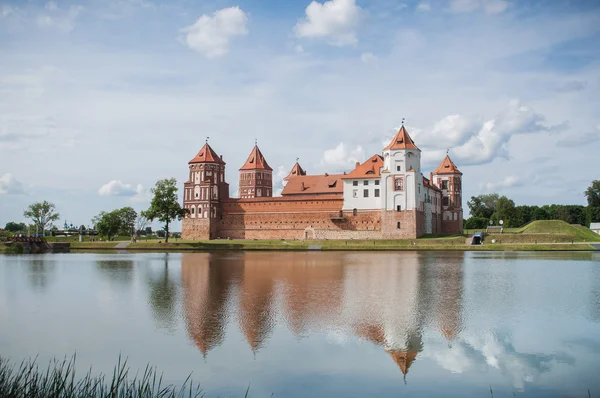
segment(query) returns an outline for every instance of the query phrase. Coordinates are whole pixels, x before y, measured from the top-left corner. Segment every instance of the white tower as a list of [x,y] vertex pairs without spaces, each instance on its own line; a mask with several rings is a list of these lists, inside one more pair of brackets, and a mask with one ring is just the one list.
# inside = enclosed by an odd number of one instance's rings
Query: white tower
[[421,194],[423,181],[420,165],[421,151],[415,144],[403,125],[387,147],[383,150],[384,165],[382,173],[382,183],[384,191],[384,198],[383,209],[397,211],[412,210],[416,208],[420,202],[419,198]]

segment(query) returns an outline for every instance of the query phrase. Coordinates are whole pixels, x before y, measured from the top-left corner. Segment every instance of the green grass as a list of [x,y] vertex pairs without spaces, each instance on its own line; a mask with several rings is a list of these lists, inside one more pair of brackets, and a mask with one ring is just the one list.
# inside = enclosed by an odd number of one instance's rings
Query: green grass
[[526,234],[556,234],[569,235],[573,236],[576,241],[600,241],[600,235],[596,234],[584,226],[574,226],[560,220],[541,220],[539,221],[535,221],[519,229],[517,233]]
[[173,398],[178,397],[198,397],[203,396],[199,386],[194,386],[189,376],[181,386],[165,385],[162,380],[162,375],[158,373],[154,367],[147,366],[143,372],[131,373],[126,360],[122,362],[120,358],[110,378],[102,374],[94,376],[90,371],[81,377],[77,377],[75,370],[75,358],[51,361],[46,369],[41,369],[35,359],[23,361],[18,367],[10,363],[7,359],[0,357],[0,397],[23,398],[65,398],[88,397],[92,398],[151,397]]

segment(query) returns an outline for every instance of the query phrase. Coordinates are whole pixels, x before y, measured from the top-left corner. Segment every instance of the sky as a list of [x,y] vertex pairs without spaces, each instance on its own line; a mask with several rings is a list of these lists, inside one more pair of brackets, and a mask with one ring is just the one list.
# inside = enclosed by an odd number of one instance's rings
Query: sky
[[45,200],[55,203],[63,222],[88,225],[97,213],[130,205],[138,211],[148,208],[151,188],[158,179],[176,177],[180,190],[188,176],[188,163],[207,140],[226,162],[226,177],[233,196],[237,196],[239,171],[256,141],[273,170],[276,190],[297,159],[310,174],[352,171],[354,164],[382,151],[403,121],[422,154],[422,169],[426,175],[440,163],[447,150],[463,174],[463,207],[472,195],[497,192],[521,204],[585,204],[584,190],[599,176],[600,129],[600,1],[533,0],[332,0],[328,1],[286,0],[174,0],[0,1],[0,227],[10,221],[24,221],[23,211],[30,203]]

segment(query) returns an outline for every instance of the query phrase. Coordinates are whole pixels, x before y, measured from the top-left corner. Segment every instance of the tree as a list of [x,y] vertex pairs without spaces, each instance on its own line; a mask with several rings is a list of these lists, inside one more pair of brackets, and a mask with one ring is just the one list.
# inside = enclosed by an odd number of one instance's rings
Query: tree
[[485,229],[490,221],[486,218],[476,217],[470,217],[469,219],[465,220],[464,227],[466,229]]
[[121,225],[119,231],[121,235],[128,235],[132,236],[135,232],[134,227],[138,216],[137,212],[133,208],[129,207],[125,207],[118,210],[121,220]]
[[113,239],[113,238],[118,232],[122,226],[122,219],[121,215],[120,210],[114,210],[110,212],[101,212],[98,216],[94,217],[93,221],[96,228],[100,236],[106,236],[108,241]]
[[496,206],[496,210],[492,216],[492,220],[496,221],[503,220],[505,227],[517,227],[517,213],[514,201],[504,196],[497,199]]
[[136,233],[139,235],[146,235],[146,231],[149,220],[141,214],[137,217],[136,222]]
[[587,196],[588,206],[593,207],[600,207],[600,180],[594,180],[585,192],[586,198]]
[[5,226],[4,230],[11,232],[17,232],[26,231],[28,226],[24,223],[8,222]]
[[32,204],[24,211],[23,215],[28,218],[32,220],[37,227],[42,230],[42,234],[46,235],[45,234],[45,229],[54,221],[59,220],[60,214],[56,210],[55,204],[45,201]]
[[176,178],[172,178],[168,179],[163,179],[156,182],[155,186],[151,191],[154,196],[153,197],[149,209],[140,213],[150,221],[157,220],[165,224],[164,228],[165,232],[165,243],[168,243],[169,233],[169,224],[175,219],[180,220],[186,213],[186,209],[182,208],[179,202],[177,195]]
[[471,197],[471,200],[466,203],[469,208],[471,217],[483,218],[490,219],[492,215],[496,210],[496,205],[499,199],[499,195],[496,193],[491,194],[485,194]]

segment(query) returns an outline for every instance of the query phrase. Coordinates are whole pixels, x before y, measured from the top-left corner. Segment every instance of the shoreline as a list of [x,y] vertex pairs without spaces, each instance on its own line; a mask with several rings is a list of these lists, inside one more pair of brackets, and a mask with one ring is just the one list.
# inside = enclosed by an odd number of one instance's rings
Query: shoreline
[[445,244],[358,244],[346,244],[326,242],[311,242],[311,244],[262,243],[261,241],[250,241],[246,243],[174,243],[164,244],[152,243],[148,244],[140,243],[135,243],[127,245],[121,245],[117,243],[110,245],[104,244],[100,245],[78,244],[71,246],[71,251],[116,251],[139,252],[183,252],[232,251],[295,251],[299,252],[314,251],[500,251],[504,252],[517,251],[567,251],[594,252],[600,249],[586,243],[516,244],[494,244],[470,246],[463,244],[459,245]]

